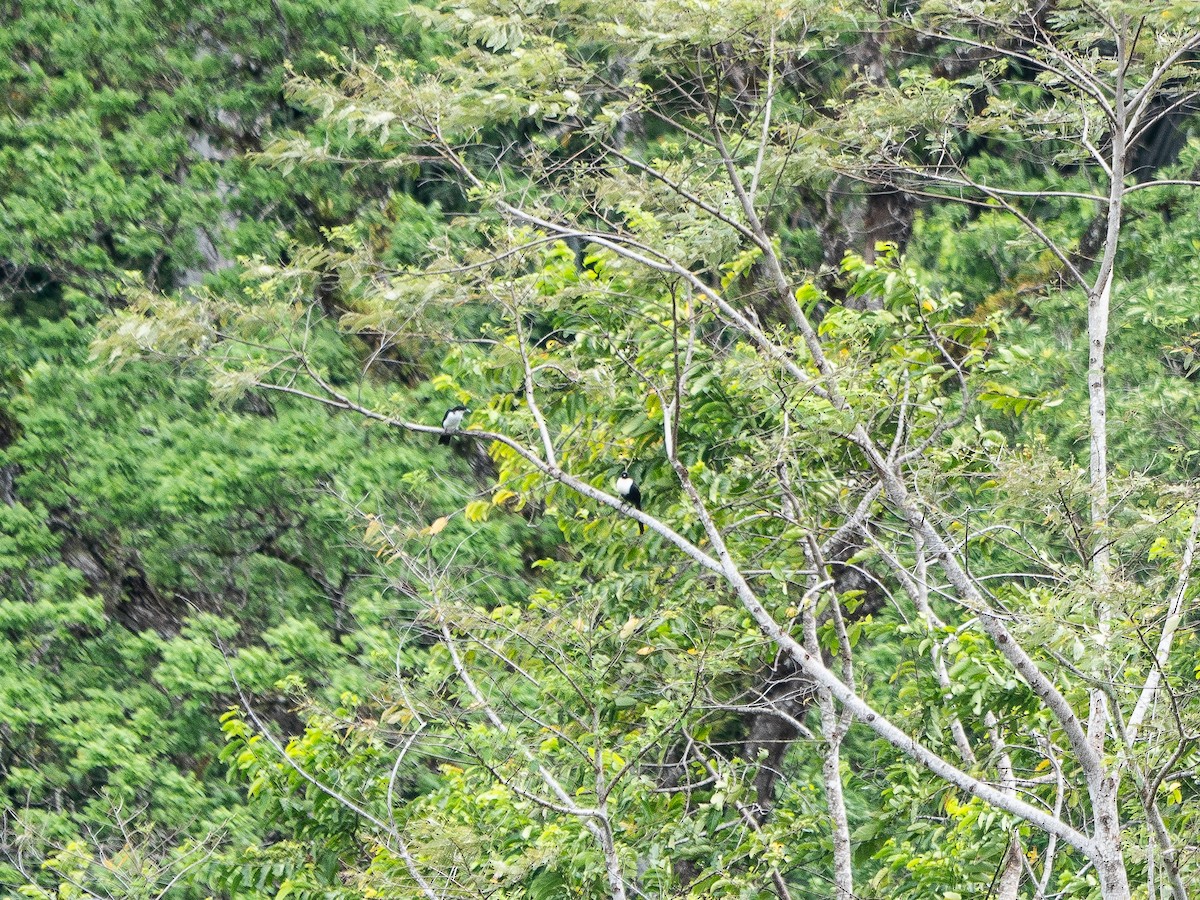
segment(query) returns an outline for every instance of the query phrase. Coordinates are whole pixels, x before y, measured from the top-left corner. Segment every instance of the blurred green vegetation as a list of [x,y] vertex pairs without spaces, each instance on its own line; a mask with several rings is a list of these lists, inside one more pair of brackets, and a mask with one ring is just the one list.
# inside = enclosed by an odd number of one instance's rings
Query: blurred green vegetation
[[[546,717],[522,722],[518,737],[583,791],[593,772],[562,750],[553,728],[604,748],[598,768],[623,772],[628,759],[679,767],[664,749],[681,726],[715,747],[748,747],[740,719],[720,703],[754,690],[776,654],[710,575],[633,536],[634,524],[543,480],[506,449],[401,432],[254,383],[302,335],[305,361],[354,403],[434,426],[447,406],[469,401],[477,423],[540,441],[516,344],[530,336],[563,461],[598,487],[631,464],[650,510],[699,543],[705,534],[662,455],[662,400],[612,375],[631,360],[657,378],[670,371],[680,336],[663,324],[681,298],[603,250],[544,241],[501,274],[530,293],[485,304],[472,249],[523,240],[473,205],[479,198],[425,160],[378,166],[406,148],[321,95],[352,82],[341,63],[385,54],[392,72],[454,72],[474,93],[460,111],[481,158],[529,142],[556,163],[574,150],[520,90],[571,93],[554,64],[574,52],[598,68],[607,52],[599,39],[571,46],[569,31],[594,8],[535,3],[546,17],[563,13],[563,40],[533,42],[532,58],[508,54],[529,39],[520,18],[460,10],[453,28],[421,3],[370,1],[10,0],[0,6],[0,838],[0,888],[36,897],[145,896],[242,898],[413,896],[417,887],[378,823],[404,829],[425,856],[478,893],[539,898],[604,895],[606,862],[579,820],[548,815],[492,777],[528,774],[514,746],[486,731],[435,625],[469,628],[488,695]],[[852,401],[881,420],[880,440],[894,438],[887,404],[911,388],[914,434],[959,409],[949,370],[922,342],[928,322],[953,334],[980,400],[913,468],[954,481],[939,503],[962,531],[1008,526],[1037,534],[1036,563],[1055,573],[1078,563],[1068,532],[1086,505],[1086,299],[1014,217],[1000,209],[917,201],[905,251],[859,246],[831,270],[823,240],[843,225],[820,221],[811,198],[829,189],[829,215],[861,216],[859,193],[834,191],[816,140],[772,174],[795,179],[808,208],[776,211],[773,226],[831,349],[853,363]],[[1130,620],[1156,607],[1138,591],[1171,581],[1179,528],[1152,545],[1139,529],[1200,473],[1200,191],[1170,186],[1131,196],[1118,264],[1108,373],[1120,545],[1133,581]],[[776,868],[806,897],[827,891],[829,845],[818,756],[803,744],[785,760],[788,786],[758,831],[729,827],[754,799],[753,778],[710,777],[686,800],[639,772],[610,797],[643,889],[668,894],[686,869],[694,896],[754,896]],[[768,404],[774,370],[716,317],[696,314],[698,367],[678,437],[696,489],[721,508],[722,526],[768,502],[758,479],[786,420],[806,500],[836,507],[860,459],[836,439],[844,422],[818,397]],[[1008,846],[1009,825],[858,730],[848,738],[850,814],[864,894],[922,897],[985,892]],[[967,631],[945,644],[958,681],[950,696],[918,665],[927,639],[896,603],[855,622],[864,694],[944,747],[951,717],[977,721],[986,705],[1015,733],[1049,732],[1053,723],[987,644]],[[664,241],[748,306],[760,301],[762,276],[731,230],[656,207],[655,188],[614,178],[602,188],[641,235]],[[1078,596],[1028,579],[997,594],[1037,614],[1028,634],[1086,671],[1087,654],[1069,629],[1088,617]],[[1086,174],[1047,153],[1034,164],[972,135],[971,176],[1036,192],[1090,190]],[[794,619],[803,547],[774,523],[739,540],[780,620]],[[830,37],[810,47],[822,87],[850,94],[858,73],[843,58],[861,23],[843,9],[827,10]],[[678,131],[655,121],[632,133],[639,150],[682,178],[713,164]],[[647,78],[657,83],[712,26],[700,10],[673,10]],[[1087,200],[1043,199],[1035,213],[1054,239],[1075,250],[1097,214]],[[971,560],[992,573],[1026,566],[1023,549],[976,536]],[[212,310],[212,324],[262,342],[213,352],[186,329]],[[387,278],[459,254],[465,265],[423,291]],[[512,176],[510,196],[600,175],[564,168]],[[101,319],[128,310],[121,337],[145,352],[133,362],[108,356]],[[313,786],[263,736],[283,735],[289,759],[363,805],[356,812]],[[1200,146],[1187,120],[1183,150],[1160,175],[1195,178]],[[139,303],[164,294],[182,311],[179,334],[157,326]],[[571,209],[571,194],[549,190],[529,202],[547,215]],[[1035,81],[1017,78],[996,93],[1041,101]],[[1087,896],[1095,887],[1068,865],[1063,896]],[[908,61],[900,75],[919,81],[930,64]],[[439,726],[404,744],[423,715]],[[446,747],[467,734],[479,756]]]

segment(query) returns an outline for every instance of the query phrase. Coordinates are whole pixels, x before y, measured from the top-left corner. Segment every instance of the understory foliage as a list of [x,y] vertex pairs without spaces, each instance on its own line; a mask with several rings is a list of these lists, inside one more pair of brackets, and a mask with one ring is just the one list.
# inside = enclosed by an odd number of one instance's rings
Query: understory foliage
[[[1200,11],[1194,2],[822,4],[783,0],[630,4],[460,1],[407,7],[379,48],[296,64],[300,10],[274,3],[292,66],[284,105],[301,125],[263,126],[248,159],[230,160],[249,198],[281,194],[227,233],[231,265],[198,282],[114,255],[100,263],[27,251],[6,328],[28,348],[0,361],[0,636],[9,881],[29,896],[422,897],[816,897],[1185,898],[1200,882],[1196,851],[1195,552],[1200,525],[1199,140],[1193,138]],[[73,313],[33,320],[32,271],[52,280]],[[462,433],[442,435],[441,412],[457,403],[471,408]],[[624,469],[640,485],[640,510],[615,492]],[[187,250],[159,248],[178,267]]]

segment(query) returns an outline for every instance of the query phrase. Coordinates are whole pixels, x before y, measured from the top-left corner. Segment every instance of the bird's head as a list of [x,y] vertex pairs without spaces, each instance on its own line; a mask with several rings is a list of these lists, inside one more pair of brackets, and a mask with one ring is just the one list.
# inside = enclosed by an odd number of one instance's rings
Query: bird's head
[[620,474],[620,478],[624,479],[630,477],[627,469],[623,469]]

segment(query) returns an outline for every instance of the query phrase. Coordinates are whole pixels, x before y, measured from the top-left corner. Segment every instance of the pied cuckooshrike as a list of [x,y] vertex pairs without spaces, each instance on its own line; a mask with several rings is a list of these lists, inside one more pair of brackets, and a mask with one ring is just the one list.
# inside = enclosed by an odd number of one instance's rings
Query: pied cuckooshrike
[[[631,477],[627,469],[623,469],[616,482],[616,488],[621,498],[641,512],[641,494],[637,484]],[[645,526],[639,520],[638,525],[640,534],[644,534]]]
[[439,438],[438,443],[442,445],[449,444],[453,434],[459,431],[464,418],[470,411],[466,406],[456,405],[445,412],[442,421],[443,434]]

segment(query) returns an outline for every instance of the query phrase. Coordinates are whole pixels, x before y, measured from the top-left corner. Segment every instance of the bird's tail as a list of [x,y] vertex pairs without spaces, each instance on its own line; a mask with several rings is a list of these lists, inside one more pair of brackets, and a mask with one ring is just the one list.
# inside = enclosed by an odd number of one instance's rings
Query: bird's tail
[[451,440],[451,435],[448,433],[444,433],[439,436],[438,443],[441,445],[448,445]]
[[645,531],[645,527],[643,523],[639,521],[638,524],[639,530],[639,534],[640,534],[644,535]]

